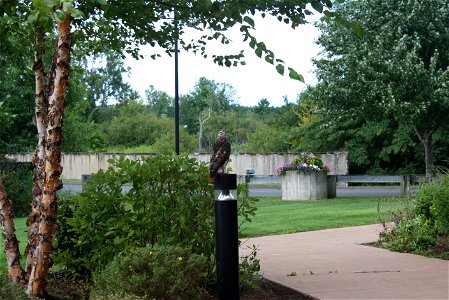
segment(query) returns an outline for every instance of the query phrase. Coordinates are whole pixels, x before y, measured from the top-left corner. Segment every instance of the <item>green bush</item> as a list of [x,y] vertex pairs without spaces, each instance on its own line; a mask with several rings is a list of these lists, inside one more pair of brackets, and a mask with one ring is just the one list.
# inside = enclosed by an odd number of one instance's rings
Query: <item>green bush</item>
[[423,253],[435,244],[436,240],[436,232],[430,221],[420,216],[415,216],[414,218],[402,220],[399,226],[392,230],[391,233],[383,235],[382,241],[383,245],[392,250],[402,252],[414,252]]
[[[419,190],[408,203],[403,211],[395,214],[396,226],[389,232],[383,234],[380,241],[384,246],[395,251],[419,253],[425,254],[432,252],[436,245],[439,237],[449,237],[449,176],[447,172],[441,174],[436,178],[422,185]],[[442,256],[449,256],[449,248],[442,251],[447,253]]]
[[[155,156],[136,161],[131,161],[122,157],[117,161],[110,161],[111,165],[106,171],[99,171],[85,187],[85,191],[79,195],[77,202],[69,201],[64,209],[69,209],[64,214],[74,214],[66,220],[67,227],[60,223],[60,233],[57,237],[56,262],[60,262],[77,273],[87,274],[104,266],[118,253],[127,249],[158,244],[180,244],[196,253],[210,257],[214,250],[214,237],[213,190],[207,183],[208,170],[206,166],[186,157],[170,156]],[[122,186],[128,182],[133,187],[126,193]]]
[[20,285],[12,283],[4,274],[0,274],[0,299],[17,300],[27,300],[28,298],[25,292],[25,291]]
[[177,246],[154,246],[134,249],[117,255],[109,265],[103,270],[95,274],[93,280],[94,284],[92,289],[91,298],[96,299],[110,299],[112,295],[119,297],[131,297],[128,299],[201,299],[204,294],[207,281],[207,260],[204,256],[193,254],[187,249]]
[[16,216],[24,216],[28,215],[31,209],[33,181],[33,167],[31,163],[19,163],[9,160],[0,158],[0,174],[4,181],[4,186],[7,193],[11,199],[13,204],[13,211]]
[[425,185],[419,191],[417,200],[416,211],[416,215],[423,217],[430,222],[434,224],[440,235],[449,236],[449,174],[442,173],[437,179],[433,179]]
[[[117,253],[149,245],[178,245],[194,254],[204,256],[207,260],[209,278],[214,281],[215,251],[214,193],[211,186],[207,185],[208,169],[205,164],[184,156],[155,156],[136,161],[132,161],[121,158],[117,161],[110,161],[111,165],[106,171],[100,171],[84,187],[84,192],[78,195],[61,194],[58,205],[58,230],[56,236],[54,262],[77,276],[89,276],[92,272],[102,270]],[[238,213],[242,227],[245,222],[249,222],[255,213],[254,203],[257,199],[249,196],[246,188],[242,184],[238,188]],[[259,262],[252,257],[242,268],[249,277],[259,269],[246,267]],[[130,184],[132,188],[125,192],[123,187],[124,184]]]
[[108,138],[109,144],[111,146],[125,146],[129,147],[143,145],[151,145],[155,143],[161,132],[165,132],[169,130],[174,132],[174,122],[169,118],[160,118],[155,115],[150,115],[139,112],[138,113],[131,115],[123,113],[115,117],[108,123],[104,123],[104,129]]
[[447,174],[443,176],[442,175],[439,181],[435,184],[434,189],[435,189],[434,193],[432,211],[433,216],[434,214],[436,228],[437,228],[440,234],[444,236],[449,237],[449,175]]

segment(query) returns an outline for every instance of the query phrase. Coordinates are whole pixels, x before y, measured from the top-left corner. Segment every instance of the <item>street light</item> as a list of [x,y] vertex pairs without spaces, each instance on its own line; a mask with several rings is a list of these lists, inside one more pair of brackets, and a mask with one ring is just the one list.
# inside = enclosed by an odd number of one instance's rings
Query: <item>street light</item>
[[178,72],[178,33],[179,35],[178,26],[176,13],[176,9],[174,12],[175,29],[176,33],[175,44],[175,55],[174,53],[175,59],[175,150],[177,155],[181,154],[180,153],[179,136],[179,93]]

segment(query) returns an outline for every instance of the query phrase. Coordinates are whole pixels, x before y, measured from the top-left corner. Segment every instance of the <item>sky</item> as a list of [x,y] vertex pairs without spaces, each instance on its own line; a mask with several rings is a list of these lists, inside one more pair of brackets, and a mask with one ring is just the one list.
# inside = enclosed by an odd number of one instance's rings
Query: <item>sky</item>
[[[196,82],[202,77],[231,85],[234,89],[237,103],[244,106],[255,106],[262,98],[267,98],[271,106],[280,106],[284,104],[284,99],[286,95],[289,102],[296,102],[297,95],[308,85],[316,85],[316,79],[313,72],[314,68],[311,59],[318,56],[320,49],[315,43],[319,33],[318,29],[311,24],[302,25],[294,30],[287,24],[278,22],[275,18],[255,17],[256,28],[253,33],[259,41],[263,41],[275,54],[275,58],[279,58],[285,61],[286,67],[292,67],[305,78],[305,84],[289,78],[287,68],[283,77],[276,71],[275,66],[256,56],[253,49],[249,47],[237,29],[232,31],[229,36],[233,43],[226,45],[215,43],[207,44],[208,54],[235,54],[244,48],[246,65],[235,67],[221,67],[212,62],[211,55],[206,59],[201,56],[183,51],[179,52],[179,95],[187,94],[193,90]],[[150,55],[155,53],[153,48],[144,46],[141,50],[144,59],[136,60],[130,57],[125,60],[125,65],[130,67],[131,73],[127,82],[144,97],[144,92],[152,84],[156,90],[163,91],[174,97],[174,58],[164,53],[156,60],[151,59]],[[317,18],[313,15],[311,21]]]

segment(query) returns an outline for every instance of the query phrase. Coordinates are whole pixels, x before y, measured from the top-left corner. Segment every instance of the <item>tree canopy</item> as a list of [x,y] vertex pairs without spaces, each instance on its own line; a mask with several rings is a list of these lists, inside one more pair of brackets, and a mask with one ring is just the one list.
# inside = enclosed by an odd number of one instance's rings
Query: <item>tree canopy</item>
[[[406,125],[413,129],[425,149],[426,175],[433,176],[432,135],[449,120],[449,73],[448,69],[449,53],[449,11],[446,0],[413,1],[363,0],[346,2],[336,7],[336,13],[347,21],[359,23],[365,33],[361,36],[347,28],[325,20],[320,23],[322,34],[318,42],[324,49],[324,58],[316,61],[319,83],[317,89],[319,93],[318,100],[328,116],[340,119],[361,119],[375,123],[389,118],[401,125]],[[371,127],[374,134],[376,128]]]

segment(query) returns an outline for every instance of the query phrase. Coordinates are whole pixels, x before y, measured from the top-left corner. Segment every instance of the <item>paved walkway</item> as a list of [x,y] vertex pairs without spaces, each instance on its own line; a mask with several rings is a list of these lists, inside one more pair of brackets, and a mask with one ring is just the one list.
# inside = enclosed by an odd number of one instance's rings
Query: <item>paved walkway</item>
[[261,262],[261,273],[264,277],[319,299],[449,299],[449,261],[427,258],[410,254],[399,253],[360,244],[376,241],[381,230],[380,224],[363,226],[307,232],[293,234],[261,237],[247,240],[240,252],[244,253],[245,245],[256,245],[259,249],[257,255]]

